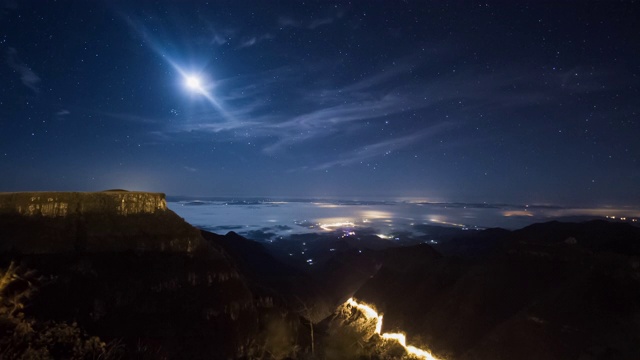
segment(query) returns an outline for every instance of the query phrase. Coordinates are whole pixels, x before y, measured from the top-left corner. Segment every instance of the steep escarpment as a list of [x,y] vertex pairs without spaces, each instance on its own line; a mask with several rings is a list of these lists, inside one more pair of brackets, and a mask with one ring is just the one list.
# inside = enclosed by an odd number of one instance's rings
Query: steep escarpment
[[28,216],[62,217],[77,214],[85,214],[98,212],[103,213],[110,213],[119,215],[152,214],[167,210],[165,195],[161,193],[131,192],[120,190],[93,192],[32,192],[0,193],[0,214],[18,214]]
[[36,273],[41,280],[34,295],[24,310],[26,317],[40,323],[56,322],[75,323],[90,334],[116,343],[126,357],[158,358],[223,359],[242,357],[253,348],[258,334],[258,307],[245,278],[223,250],[206,242],[197,230],[166,208],[163,194],[116,192],[97,193],[13,193],[0,195],[0,268],[6,269],[11,262]]
[[59,192],[0,193],[0,251],[15,251],[21,253],[59,253],[79,251],[84,252],[141,251],[194,252],[204,244],[199,232],[167,208],[164,194],[120,191],[108,191],[95,193]]

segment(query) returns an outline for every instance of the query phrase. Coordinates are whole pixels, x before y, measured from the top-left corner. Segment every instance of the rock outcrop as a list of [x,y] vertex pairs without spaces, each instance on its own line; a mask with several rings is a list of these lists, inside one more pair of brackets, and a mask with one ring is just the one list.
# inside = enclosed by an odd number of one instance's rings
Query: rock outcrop
[[46,280],[38,288],[25,310],[25,316],[39,323],[54,321],[71,322],[106,341],[116,343],[123,354],[122,358],[227,359],[242,357],[248,353],[258,332],[258,313],[254,304],[254,297],[244,276],[230,260],[228,254],[207,242],[198,231],[166,207],[164,194],[120,191],[94,193],[0,193],[0,270],[15,262]]
[[135,251],[192,252],[203,246],[204,241],[197,230],[167,208],[164,194],[155,193],[116,191],[103,192],[44,192],[0,193],[0,251],[11,251],[22,253],[107,252]]
[[28,192],[0,193],[0,214],[16,214],[28,216],[62,217],[79,214],[100,213],[107,213],[120,215],[151,214],[158,212],[163,212],[167,210],[165,195],[160,193],[117,191],[106,191],[102,192]]

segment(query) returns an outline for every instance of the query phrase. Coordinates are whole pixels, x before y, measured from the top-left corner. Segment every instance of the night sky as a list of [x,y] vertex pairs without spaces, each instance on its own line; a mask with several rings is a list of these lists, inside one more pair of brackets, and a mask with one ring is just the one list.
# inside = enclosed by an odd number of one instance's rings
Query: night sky
[[640,4],[632,1],[506,1],[502,2],[392,1],[317,2],[271,1],[0,1],[0,191],[52,190],[93,191],[115,188],[164,192],[171,195],[222,196],[389,198],[441,201],[573,205],[640,205]]

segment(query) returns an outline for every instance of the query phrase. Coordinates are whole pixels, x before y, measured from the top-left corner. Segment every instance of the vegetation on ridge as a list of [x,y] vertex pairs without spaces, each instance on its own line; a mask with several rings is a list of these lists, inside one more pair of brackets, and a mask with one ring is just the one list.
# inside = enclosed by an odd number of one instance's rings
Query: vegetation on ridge
[[92,359],[101,359],[105,360],[119,358],[117,354],[117,346],[107,344],[97,337],[89,335],[75,323],[57,322],[53,321],[39,322],[32,318],[28,318],[23,311],[28,301],[37,290],[35,285],[43,280],[37,277],[34,271],[30,271],[12,262],[6,269],[0,269],[0,359],[71,359],[75,360]]

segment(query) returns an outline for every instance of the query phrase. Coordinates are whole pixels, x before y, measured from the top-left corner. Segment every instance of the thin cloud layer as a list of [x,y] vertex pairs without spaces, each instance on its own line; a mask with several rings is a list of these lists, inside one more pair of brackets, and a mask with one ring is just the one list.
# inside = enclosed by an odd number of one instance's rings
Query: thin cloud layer
[[21,62],[18,56],[18,53],[16,49],[10,46],[6,53],[6,60],[11,69],[15,71],[19,74],[22,84],[27,87],[35,93],[39,93],[39,88],[40,78],[29,66]]

